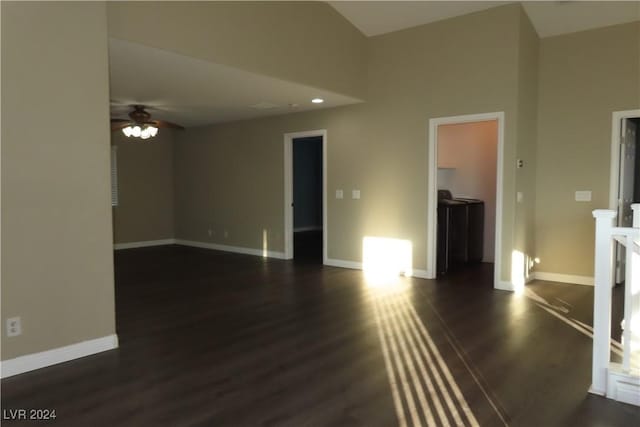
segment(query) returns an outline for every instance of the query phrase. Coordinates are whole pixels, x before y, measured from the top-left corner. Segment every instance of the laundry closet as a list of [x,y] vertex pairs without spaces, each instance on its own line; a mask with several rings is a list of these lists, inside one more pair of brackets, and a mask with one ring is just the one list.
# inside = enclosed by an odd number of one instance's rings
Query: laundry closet
[[437,174],[438,194],[437,221],[437,272],[439,276],[455,271],[459,271],[481,262],[493,263],[495,252],[497,156],[498,124],[496,120],[440,125],[438,129],[437,151],[438,157],[438,170]]

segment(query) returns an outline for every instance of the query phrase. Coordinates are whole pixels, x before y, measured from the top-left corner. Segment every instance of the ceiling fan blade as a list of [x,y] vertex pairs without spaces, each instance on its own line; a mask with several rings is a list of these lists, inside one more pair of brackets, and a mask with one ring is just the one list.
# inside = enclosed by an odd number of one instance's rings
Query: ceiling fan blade
[[153,120],[147,123],[153,124],[155,127],[162,128],[170,128],[184,130],[184,127],[174,123],[168,121],[160,120]]

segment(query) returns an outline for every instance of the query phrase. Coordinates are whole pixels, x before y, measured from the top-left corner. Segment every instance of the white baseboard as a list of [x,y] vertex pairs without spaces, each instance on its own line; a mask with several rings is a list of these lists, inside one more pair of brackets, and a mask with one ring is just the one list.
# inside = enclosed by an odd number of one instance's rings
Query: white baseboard
[[623,372],[621,364],[611,363],[608,372],[607,391],[606,396],[611,399],[640,407],[640,377],[636,371],[636,375]]
[[427,279],[432,279],[433,277],[429,271],[427,270],[416,269],[412,270],[412,277]]
[[298,232],[315,231],[319,231],[323,229],[324,228],[320,225],[321,226],[314,226],[298,227],[293,229],[294,232]]
[[[342,268],[361,270],[364,269],[361,262],[341,260],[337,259],[325,259],[324,265]],[[412,272],[411,277],[421,278],[428,279],[431,277],[427,270],[414,269]]]
[[507,281],[497,281],[494,285],[494,289],[498,289],[499,290],[515,292],[515,288],[512,283],[513,282]]
[[236,253],[270,258],[285,259],[285,255],[284,252],[272,251],[264,251],[260,249],[223,245],[219,244],[187,240],[179,239],[175,239],[175,243],[179,245],[195,247],[214,250]]
[[132,242],[124,243],[120,243],[114,244],[114,250],[138,248],[157,246],[176,244],[176,239],[170,238],[171,239],[166,239],[147,241]]
[[[134,242],[114,244],[114,249],[116,250],[147,247],[177,244],[185,246],[189,246],[235,253],[259,256],[265,256],[264,252],[259,249],[240,247],[210,243],[171,238],[159,240]],[[273,258],[284,259],[284,253],[275,251],[266,251],[266,257]]]
[[1,378],[5,378],[46,367],[114,349],[118,347],[118,339],[116,334],[111,335],[78,343],[54,349],[10,359],[0,362],[0,374]]
[[539,280],[583,285],[592,286],[594,285],[594,278],[589,276],[584,276],[561,274],[556,273],[540,272],[535,272],[532,274],[534,279]]
[[336,267],[352,269],[362,270],[362,264],[361,262],[349,261],[334,259],[329,259],[329,258],[325,260],[324,264],[328,266],[332,266]]

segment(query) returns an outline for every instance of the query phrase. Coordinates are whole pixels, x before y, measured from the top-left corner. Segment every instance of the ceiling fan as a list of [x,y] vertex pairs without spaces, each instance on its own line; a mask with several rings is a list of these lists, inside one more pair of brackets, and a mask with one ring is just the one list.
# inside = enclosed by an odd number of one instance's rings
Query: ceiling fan
[[151,119],[151,114],[146,111],[144,105],[133,105],[133,110],[128,115],[130,119],[121,119],[115,118],[111,119],[111,131],[122,130],[127,137],[134,137],[143,139],[147,139],[155,136],[158,132],[158,128],[170,128],[183,130],[184,127],[168,121]]

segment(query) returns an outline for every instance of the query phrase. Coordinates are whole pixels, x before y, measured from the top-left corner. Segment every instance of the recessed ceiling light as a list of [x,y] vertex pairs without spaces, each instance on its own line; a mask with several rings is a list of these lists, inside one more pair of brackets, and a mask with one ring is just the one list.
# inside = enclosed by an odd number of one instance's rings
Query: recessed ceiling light
[[319,104],[324,102],[324,99],[320,98],[313,98],[311,101],[312,103]]

